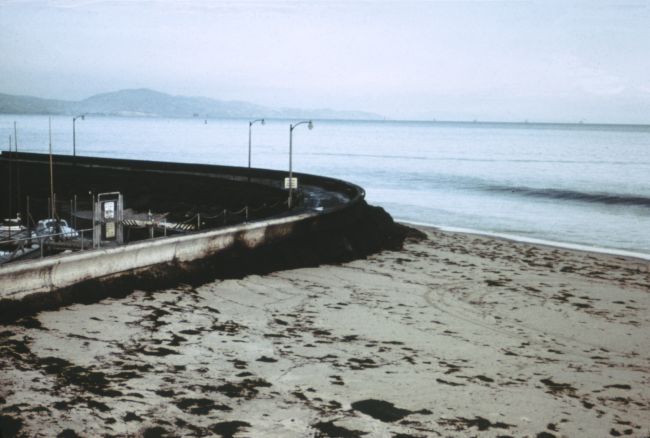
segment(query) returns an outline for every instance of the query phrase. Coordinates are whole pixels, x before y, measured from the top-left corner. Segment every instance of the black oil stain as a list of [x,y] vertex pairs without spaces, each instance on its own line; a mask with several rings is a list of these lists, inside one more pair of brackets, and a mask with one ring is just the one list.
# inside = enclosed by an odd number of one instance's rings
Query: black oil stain
[[218,434],[223,438],[232,438],[243,428],[252,426],[248,422],[234,420],[236,421],[229,421],[217,423],[209,427],[211,431]]
[[327,422],[319,422],[312,425],[313,428],[317,429],[320,433],[316,434],[315,438],[321,438],[325,437],[336,438],[357,438],[367,434],[367,432],[357,430],[353,430],[338,426],[334,424],[334,421],[329,421]]
[[271,387],[270,383],[262,379],[245,379],[237,383],[229,382],[224,384],[216,388],[216,391],[221,393],[231,398],[240,398],[251,399],[255,397],[259,392],[257,388],[264,387]]
[[392,403],[386,401],[373,399],[367,399],[352,403],[351,405],[353,409],[363,413],[384,422],[394,422],[414,413],[426,414],[430,414],[431,412],[427,410],[414,411],[398,408]]
[[475,427],[480,431],[485,431],[491,429],[491,428],[508,429],[514,425],[501,422],[497,422],[493,423],[482,417],[478,416],[473,419],[458,417],[454,419],[443,419],[438,421],[439,424],[453,426],[457,430],[463,430],[468,428]]
[[180,409],[191,414],[196,415],[205,415],[213,410],[222,411],[228,411],[232,410],[229,406],[217,404],[212,400],[205,398],[185,398],[175,402],[175,403]]

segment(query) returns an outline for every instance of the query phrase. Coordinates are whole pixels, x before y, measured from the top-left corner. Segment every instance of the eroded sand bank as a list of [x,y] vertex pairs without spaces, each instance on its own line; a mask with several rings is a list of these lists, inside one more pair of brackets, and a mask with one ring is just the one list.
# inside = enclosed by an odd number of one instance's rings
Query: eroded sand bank
[[72,306],[0,327],[0,406],[4,436],[136,436],[367,437],[504,436],[648,436],[650,432],[650,274],[649,262],[427,229],[428,240],[406,243],[403,252],[385,252],[343,265],[301,269],[210,283],[197,288],[181,287],[153,293],[137,292],[123,299],[107,299],[97,304]]

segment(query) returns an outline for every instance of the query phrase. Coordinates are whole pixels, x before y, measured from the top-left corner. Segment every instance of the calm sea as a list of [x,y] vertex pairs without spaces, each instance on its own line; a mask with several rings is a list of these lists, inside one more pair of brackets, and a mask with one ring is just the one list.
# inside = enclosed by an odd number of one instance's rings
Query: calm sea
[[[294,170],[340,178],[359,184],[366,189],[368,202],[385,207],[398,220],[528,239],[650,254],[650,126],[562,125],[418,122],[315,121],[313,131],[301,124],[294,132]],[[245,166],[247,162],[248,120],[161,119],[104,117],[88,117],[76,125],[77,154],[81,155]],[[256,124],[253,128],[253,167],[288,169],[289,121],[269,121],[263,126]],[[2,116],[0,120],[0,147],[7,151],[14,120],[18,124],[18,150],[47,153],[48,148],[48,118],[44,116]],[[72,120],[68,117],[52,117],[53,151],[60,154],[72,154]]]

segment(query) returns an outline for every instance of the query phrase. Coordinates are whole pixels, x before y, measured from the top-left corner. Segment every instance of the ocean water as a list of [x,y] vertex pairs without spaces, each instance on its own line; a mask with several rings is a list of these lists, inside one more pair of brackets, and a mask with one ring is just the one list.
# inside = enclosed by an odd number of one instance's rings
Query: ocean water
[[[565,125],[559,124],[496,124],[486,123],[315,121],[313,131],[301,124],[294,132],[294,171],[326,175],[351,181],[366,188],[368,202],[385,207],[397,220],[557,243],[650,254],[650,126]],[[188,162],[243,166],[247,164],[248,120],[163,119],[104,117],[88,117],[76,125],[77,155]],[[272,120],[253,126],[253,167],[288,169],[289,120]],[[0,148],[7,151],[14,120],[17,125],[19,150],[46,153],[48,149],[48,117],[1,115],[0,120]],[[60,154],[72,154],[72,122],[71,117],[52,117],[53,152]]]

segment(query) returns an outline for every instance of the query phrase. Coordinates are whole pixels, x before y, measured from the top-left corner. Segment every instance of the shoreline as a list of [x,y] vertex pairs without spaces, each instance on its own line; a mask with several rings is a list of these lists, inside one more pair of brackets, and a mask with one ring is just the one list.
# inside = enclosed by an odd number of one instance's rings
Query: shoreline
[[456,233],[482,236],[510,241],[543,246],[551,248],[567,249],[568,250],[624,257],[630,259],[636,259],[643,262],[650,261],[650,253],[645,253],[622,249],[603,247],[567,242],[562,242],[531,237],[520,236],[515,234],[503,233],[449,226],[438,225],[422,222],[403,220],[405,219],[395,219],[396,222],[417,228],[430,229]]
[[407,238],[402,250],[387,250],[344,263],[294,269],[150,291],[139,290],[129,295],[47,311],[3,326],[0,335],[0,429],[4,436],[242,436],[272,438],[390,436],[407,438],[485,436],[569,437],[574,436],[646,436],[650,431],[650,406],[647,387],[650,380],[650,274],[647,263],[628,258],[535,245],[497,238],[419,227],[428,239]]

